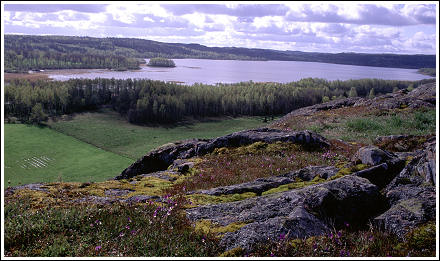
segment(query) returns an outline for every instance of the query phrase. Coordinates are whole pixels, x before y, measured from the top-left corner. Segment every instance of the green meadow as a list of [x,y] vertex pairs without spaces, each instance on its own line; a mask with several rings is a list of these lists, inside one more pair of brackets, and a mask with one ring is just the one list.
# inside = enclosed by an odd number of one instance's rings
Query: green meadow
[[117,175],[125,168],[131,164],[133,160],[101,149],[45,127],[39,127],[30,125],[18,124],[4,124],[4,175],[5,187],[39,182],[74,181],[82,182],[99,181],[104,181]]
[[65,181],[80,182],[94,182],[103,181],[116,176],[133,162],[153,149],[170,142],[194,138],[213,138],[246,129],[255,128],[265,125],[260,117],[222,118],[199,121],[190,121],[180,125],[170,126],[142,126],[130,124],[117,113],[109,110],[104,110],[100,112],[90,112],[77,114],[69,119],[48,122],[48,127],[35,126],[22,124],[5,124],[5,173],[4,178],[5,186],[15,186],[28,183]]
[[167,143],[194,138],[213,138],[246,129],[250,129],[260,127],[268,124],[263,122],[261,117],[242,117],[236,118],[228,117],[208,119],[201,121],[192,120],[178,125],[143,126],[131,124],[128,122],[116,112],[108,110],[103,110],[100,112],[88,112],[75,115],[72,119],[66,120],[60,120],[56,122],[50,122],[49,124],[52,129],[64,134],[74,137],[82,141],[111,152],[136,160],[155,148]]

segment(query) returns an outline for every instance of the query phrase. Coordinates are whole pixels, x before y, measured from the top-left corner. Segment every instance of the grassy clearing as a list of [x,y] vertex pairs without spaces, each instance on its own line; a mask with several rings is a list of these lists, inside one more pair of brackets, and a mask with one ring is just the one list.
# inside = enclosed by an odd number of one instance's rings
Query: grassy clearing
[[144,155],[149,151],[162,145],[167,143],[186,139],[197,138],[212,138],[224,135],[241,130],[255,128],[265,125],[259,117],[224,118],[208,121],[188,123],[184,125],[164,127],[162,126],[142,126],[130,124],[122,117],[117,113],[110,110],[104,110],[101,112],[90,112],[76,115],[70,120],[63,120],[49,123],[51,128],[57,131],[91,144],[95,146],[133,159],[137,159]]
[[4,124],[5,145],[4,143],[5,158],[4,175],[5,186],[13,186],[38,182],[52,182],[61,180],[66,181],[103,181],[119,174],[123,169],[131,164],[133,160],[100,149],[45,127],[40,127],[21,124]]
[[403,109],[398,109],[387,111],[372,110],[362,107],[351,107],[347,108],[343,108],[327,111],[318,112],[313,115],[305,117],[301,116],[304,120],[300,121],[295,117],[290,118],[279,124],[273,127],[287,129],[301,130],[308,129],[316,132],[330,139],[341,139],[345,141],[352,142],[352,141],[370,144],[374,141],[376,137],[381,136],[406,134],[417,135],[427,135],[435,132],[436,126],[436,113],[435,109],[421,109],[417,110]]

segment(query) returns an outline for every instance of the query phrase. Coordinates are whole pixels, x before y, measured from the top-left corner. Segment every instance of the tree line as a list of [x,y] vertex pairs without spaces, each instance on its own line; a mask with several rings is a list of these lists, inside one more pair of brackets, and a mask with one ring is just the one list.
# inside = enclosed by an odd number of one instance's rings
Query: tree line
[[394,91],[398,89],[414,88],[433,79],[414,82],[404,81],[369,79],[341,81],[328,81],[323,79],[309,78],[294,82],[286,83],[256,83],[251,81],[232,84],[220,84],[212,85],[196,84],[189,86],[144,79],[138,80],[129,79],[125,80],[95,78],[97,79],[71,79],[67,81],[31,81],[20,79],[12,80],[5,85],[5,118],[16,117],[25,122],[37,122],[43,120],[49,116],[53,116],[96,109],[104,105],[109,106],[127,118],[129,122],[138,124],[157,123],[176,123],[188,117],[199,118],[217,116],[269,116],[285,114],[295,109],[331,100],[354,96],[369,97]]
[[[209,47],[198,44],[165,43],[149,40],[129,38],[97,38],[91,37],[57,36],[13,35],[5,35],[4,39],[5,51],[11,51],[10,55],[5,57],[5,69],[11,71],[26,68],[33,68],[29,66],[18,66],[10,59],[23,60],[22,64],[27,64],[29,59],[29,52],[21,53],[22,50],[37,50],[48,54],[53,53],[57,55],[74,53],[86,56],[93,55],[123,57],[127,60],[125,65],[111,64],[112,68],[130,68],[131,63],[137,59],[160,57],[169,58],[229,59],[250,60],[273,60],[318,62],[342,64],[369,66],[391,67],[416,69],[423,68],[434,68],[436,64],[436,55],[408,55],[386,54],[344,53],[326,53],[291,51],[278,51],[266,49],[225,47]],[[60,63],[58,68],[78,68],[76,67],[67,67],[66,63]],[[96,68],[108,68],[100,64],[95,63]],[[85,67],[93,63],[82,62]],[[40,66],[35,69],[45,69]]]

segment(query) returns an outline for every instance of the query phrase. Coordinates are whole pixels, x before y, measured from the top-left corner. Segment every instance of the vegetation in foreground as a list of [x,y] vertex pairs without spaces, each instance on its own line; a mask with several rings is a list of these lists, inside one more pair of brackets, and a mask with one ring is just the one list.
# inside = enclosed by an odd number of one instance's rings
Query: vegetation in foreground
[[30,125],[18,124],[4,124],[5,139],[4,150],[6,151],[5,156],[4,177],[5,187],[38,182],[73,181],[103,181],[120,173],[124,168],[132,163],[131,159],[100,149],[45,127],[39,127]]
[[[265,242],[255,245],[252,251],[247,253],[238,248],[227,251],[219,247],[219,236],[212,231],[206,231],[199,229],[190,223],[182,212],[186,201],[178,196],[168,197],[166,202],[156,203],[150,201],[143,203],[118,203],[103,205],[62,203],[62,199],[57,199],[55,205],[47,204],[34,204],[26,194],[19,194],[7,198],[5,202],[5,256],[11,257],[54,256],[144,256],[148,257],[161,256],[222,256],[226,257],[243,256],[286,256],[297,257],[314,256],[318,257],[331,256],[339,257],[356,256],[376,256],[380,257],[393,256],[435,256],[436,232],[435,223],[431,222],[421,226],[408,233],[404,241],[373,227],[368,230],[352,231],[349,224],[343,229],[321,236],[312,237],[305,239],[288,239],[288,235],[281,234],[277,242]],[[65,191],[55,195],[61,196]],[[65,183],[64,187],[70,185]]]
[[[287,240],[286,235],[280,234],[278,242],[266,242],[257,245],[254,251],[248,256],[283,257],[287,256],[296,257],[397,257],[432,257],[436,255],[436,231],[435,222],[430,222],[415,229],[406,236],[405,241],[401,241],[395,236],[372,227],[368,230],[358,231],[354,231],[350,230],[350,224],[346,224],[346,229],[336,230],[326,235],[301,239]],[[234,256],[234,253],[241,253],[239,248],[224,254]]]
[[23,197],[19,197],[6,202],[5,207],[5,256],[12,256],[119,256],[214,256],[219,253],[218,240],[211,235],[205,235],[195,232],[189,222],[179,209],[178,202],[171,200],[159,206],[152,204],[121,205],[117,204],[102,206],[97,206],[86,204],[80,204],[69,207],[44,207],[37,210],[31,208],[29,200]]

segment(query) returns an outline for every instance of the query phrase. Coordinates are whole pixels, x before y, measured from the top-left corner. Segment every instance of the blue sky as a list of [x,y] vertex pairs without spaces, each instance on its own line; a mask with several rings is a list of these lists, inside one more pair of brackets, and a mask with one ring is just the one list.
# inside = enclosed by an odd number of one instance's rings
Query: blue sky
[[436,54],[436,23],[438,5],[434,2],[293,2],[295,1],[261,3],[257,2],[190,2],[181,4],[180,2],[96,2],[92,4],[88,2],[26,3],[3,1],[4,11],[2,16],[5,34],[65,35],[101,37],[122,37],[148,39],[165,42],[196,43],[208,46],[226,46],[314,52],[364,52],[369,53]]

